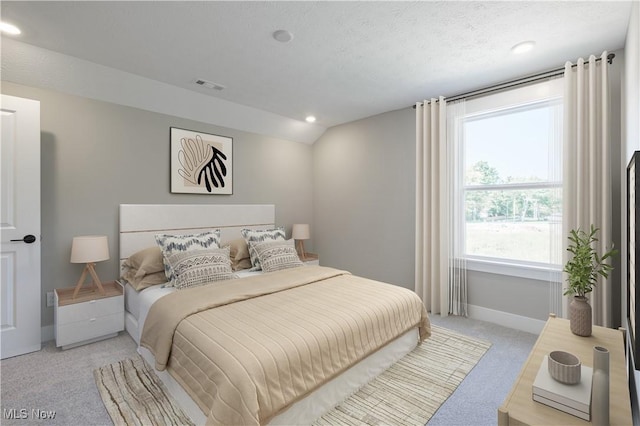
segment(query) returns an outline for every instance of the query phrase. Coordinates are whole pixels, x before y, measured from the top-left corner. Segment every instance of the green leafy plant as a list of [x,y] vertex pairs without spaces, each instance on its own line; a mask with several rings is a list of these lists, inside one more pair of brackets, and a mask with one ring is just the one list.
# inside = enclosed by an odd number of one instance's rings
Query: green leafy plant
[[591,225],[589,234],[581,229],[571,230],[568,238],[571,242],[566,250],[573,254],[572,258],[566,263],[564,270],[568,275],[568,286],[563,295],[583,296],[592,291],[597,282],[598,274],[606,278],[614,267],[605,261],[618,254],[618,251],[613,248],[613,243],[610,249],[601,256],[597,253],[593,247],[593,243],[598,241],[596,235],[600,228]]

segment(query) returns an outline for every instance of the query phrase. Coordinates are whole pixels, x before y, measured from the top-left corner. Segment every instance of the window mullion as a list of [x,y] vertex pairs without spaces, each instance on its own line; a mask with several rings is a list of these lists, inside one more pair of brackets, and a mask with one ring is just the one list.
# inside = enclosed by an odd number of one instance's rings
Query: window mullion
[[530,183],[513,183],[501,184],[479,185],[467,185],[462,188],[466,191],[480,191],[503,190],[516,190],[539,189],[562,188],[562,182],[532,182]]

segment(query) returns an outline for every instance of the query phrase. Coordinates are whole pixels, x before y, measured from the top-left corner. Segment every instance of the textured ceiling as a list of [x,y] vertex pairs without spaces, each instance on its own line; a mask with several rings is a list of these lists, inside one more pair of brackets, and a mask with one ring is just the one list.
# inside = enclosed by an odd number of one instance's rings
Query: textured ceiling
[[[521,76],[562,66],[566,60],[623,48],[631,7],[631,2],[527,2],[448,2],[131,2],[1,2],[2,19],[22,27],[20,41],[198,92],[299,120],[310,114],[318,116],[318,124],[327,127],[407,106],[427,97],[454,94]],[[525,40],[536,40],[536,49],[529,54],[517,56],[509,52],[512,45]],[[295,35],[288,44],[277,43],[271,35],[277,29],[287,29]],[[222,91],[212,91],[193,84],[196,79],[206,79],[227,87]]]

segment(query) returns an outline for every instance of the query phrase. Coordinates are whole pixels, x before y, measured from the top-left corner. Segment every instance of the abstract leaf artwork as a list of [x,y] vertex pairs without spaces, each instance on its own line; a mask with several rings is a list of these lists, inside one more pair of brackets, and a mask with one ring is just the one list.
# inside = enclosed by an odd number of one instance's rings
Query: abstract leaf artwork
[[232,138],[181,129],[172,127],[170,136],[171,146],[171,193],[225,194],[232,194],[232,168],[233,164],[232,157]]

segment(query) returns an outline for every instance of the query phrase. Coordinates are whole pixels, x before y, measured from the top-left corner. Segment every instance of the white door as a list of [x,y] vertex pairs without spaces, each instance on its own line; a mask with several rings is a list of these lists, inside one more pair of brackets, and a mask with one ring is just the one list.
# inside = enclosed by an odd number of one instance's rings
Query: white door
[[0,277],[1,282],[0,305],[1,326],[0,333],[0,355],[2,359],[41,349],[41,324],[40,203],[40,102],[2,94],[0,103],[1,125],[0,188],[0,232],[1,236]]

